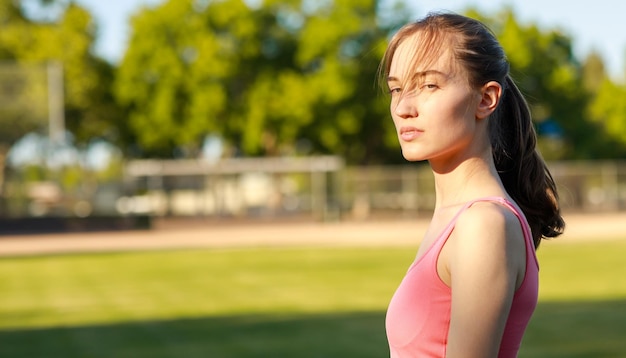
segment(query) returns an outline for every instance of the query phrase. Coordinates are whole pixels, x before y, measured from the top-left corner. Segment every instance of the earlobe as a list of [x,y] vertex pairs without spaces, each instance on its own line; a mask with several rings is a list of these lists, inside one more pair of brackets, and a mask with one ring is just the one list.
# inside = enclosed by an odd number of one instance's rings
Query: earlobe
[[481,99],[478,105],[476,113],[476,119],[482,119],[486,118],[494,112],[498,105],[502,94],[502,86],[498,82],[494,81],[490,81],[484,85],[481,89]]

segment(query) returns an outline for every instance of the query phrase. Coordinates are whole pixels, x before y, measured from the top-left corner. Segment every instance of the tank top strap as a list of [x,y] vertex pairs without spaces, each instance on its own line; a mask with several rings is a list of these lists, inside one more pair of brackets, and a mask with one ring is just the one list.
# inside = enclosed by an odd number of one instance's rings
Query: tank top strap
[[463,206],[454,216],[434,242],[433,247],[438,246],[442,247],[445,243],[453,230],[458,219],[462,213],[476,203],[481,202],[496,202],[502,205],[511,211],[518,219],[522,228],[523,234],[527,248],[531,248],[534,252],[534,245],[530,229],[526,219],[523,213],[517,207],[504,197],[494,196],[485,197],[474,199],[464,204]]
[[[503,197],[493,196],[495,197],[488,197],[480,198],[470,201],[462,210],[464,211],[472,205],[477,202],[496,202],[509,209],[517,218],[521,226],[527,250],[528,253],[532,252],[532,255],[528,255],[533,257],[536,264],[538,265],[538,261],[535,255],[535,251],[533,239],[530,227],[525,216],[521,210],[515,205],[505,198]],[[461,214],[457,214],[457,217]]]
[[532,252],[532,256],[536,264],[538,265],[538,261],[535,254],[535,248],[531,230],[527,220],[523,212],[515,205],[508,200],[504,198],[500,197],[492,197],[493,201],[497,201],[502,205],[508,208],[517,217],[523,232],[523,234],[528,252]]
[[464,204],[453,217],[443,230],[438,236],[432,244],[420,258],[416,259],[410,267],[409,271],[423,260],[431,259],[438,257],[441,250],[447,241],[458,220],[462,213],[476,203],[481,202],[495,202],[504,206],[515,214],[519,221],[522,228],[524,238],[526,246],[527,252],[532,252],[531,256],[534,258],[535,264],[538,265],[538,261],[535,255],[534,245],[528,224],[524,215],[517,207],[505,198],[496,196],[484,197],[471,200]]
[[431,245],[426,251],[419,259],[415,260],[411,267],[416,266],[420,262],[434,255],[435,258],[438,257],[440,251],[447,241],[452,231],[455,227],[457,221],[461,214],[470,207],[477,202],[486,201],[496,201],[500,202],[501,197],[486,197],[482,198],[478,198],[465,203],[457,212],[448,223],[440,233]]
[[436,242],[440,241],[443,236],[447,239],[451,232],[454,228],[458,219],[462,213],[473,205],[478,202],[498,202],[503,204],[510,208],[512,207],[505,198],[499,197],[484,197],[471,200],[464,204],[457,212],[446,226],[439,236],[435,241]]

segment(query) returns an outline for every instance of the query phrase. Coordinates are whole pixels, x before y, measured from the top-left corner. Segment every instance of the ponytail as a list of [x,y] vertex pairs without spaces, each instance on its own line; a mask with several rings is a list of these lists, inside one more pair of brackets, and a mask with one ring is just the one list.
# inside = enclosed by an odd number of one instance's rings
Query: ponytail
[[556,185],[544,161],[536,149],[536,134],[532,122],[529,108],[522,94],[508,73],[503,86],[503,95],[500,104],[490,118],[489,131],[495,165],[504,186],[507,191],[523,211],[531,228],[535,249],[543,237],[550,238],[560,235],[563,231],[565,224],[560,212]]

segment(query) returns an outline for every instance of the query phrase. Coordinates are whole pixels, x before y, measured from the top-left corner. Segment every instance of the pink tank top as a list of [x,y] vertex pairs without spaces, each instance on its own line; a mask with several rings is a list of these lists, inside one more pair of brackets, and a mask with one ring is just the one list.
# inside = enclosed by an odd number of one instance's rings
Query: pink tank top
[[386,328],[391,358],[429,357],[438,358],[445,357],[451,310],[451,288],[442,281],[437,272],[437,259],[442,248],[451,233],[460,214],[476,202],[484,201],[497,202],[514,212],[521,224],[526,244],[526,272],[521,286],[516,290],[503,335],[498,357],[503,358],[516,357],[526,327],[537,304],[538,286],[538,262],[536,258],[531,232],[523,213],[514,205],[506,199],[498,197],[489,197],[470,201],[459,211],[432,245],[419,260],[413,263],[395,293],[389,305],[386,317]]

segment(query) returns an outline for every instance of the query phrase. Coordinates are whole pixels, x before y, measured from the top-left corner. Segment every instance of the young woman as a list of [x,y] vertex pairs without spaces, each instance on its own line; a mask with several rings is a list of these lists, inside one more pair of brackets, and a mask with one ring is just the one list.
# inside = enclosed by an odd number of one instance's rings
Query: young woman
[[390,109],[404,157],[410,161],[428,160],[435,177],[436,203],[432,219],[414,261],[390,302],[386,319],[387,334],[392,358],[421,357],[516,357],[524,332],[537,303],[538,267],[535,252],[542,238],[559,236],[565,226],[559,210],[556,186],[545,164],[535,149],[536,138],[527,104],[509,74],[509,66],[502,48],[491,32],[480,22],[457,14],[441,13],[428,16],[399,30],[391,40],[379,69],[391,95]]

